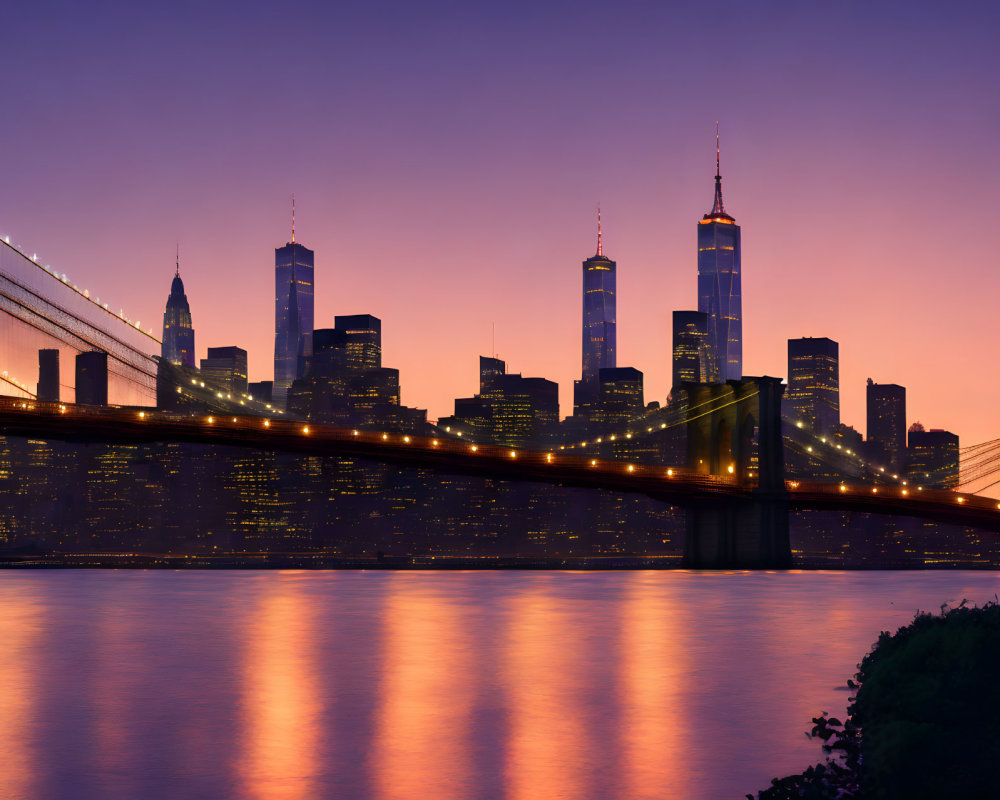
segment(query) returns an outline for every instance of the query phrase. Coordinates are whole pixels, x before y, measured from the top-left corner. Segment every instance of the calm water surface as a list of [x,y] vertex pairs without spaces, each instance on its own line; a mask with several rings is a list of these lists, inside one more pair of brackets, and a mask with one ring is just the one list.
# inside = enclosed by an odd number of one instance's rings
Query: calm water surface
[[942,602],[990,600],[1000,588],[997,573],[881,573],[205,572],[43,571],[0,573],[0,798],[436,798],[738,798],[820,758],[819,748],[802,734],[817,711],[842,712],[849,694],[839,689],[879,632],[906,624],[917,609],[937,611]]

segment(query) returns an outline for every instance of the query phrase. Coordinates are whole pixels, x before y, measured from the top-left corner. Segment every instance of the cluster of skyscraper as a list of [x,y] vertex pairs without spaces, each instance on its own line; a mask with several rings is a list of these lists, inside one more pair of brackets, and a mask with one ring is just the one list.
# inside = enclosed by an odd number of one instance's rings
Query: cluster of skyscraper
[[[163,390],[158,392],[158,406],[187,407],[203,402],[200,397],[180,392],[188,378],[215,391],[214,396],[241,403],[251,399],[300,417],[329,424],[350,425],[380,425],[395,429],[420,429],[426,425],[426,411],[400,406],[399,371],[381,366],[381,320],[371,315],[336,316],[333,328],[314,329],[314,252],[295,240],[295,220],[293,204],[291,241],[275,249],[275,339],[273,380],[248,383],[248,352],[236,346],[210,347],[197,372],[194,368],[194,332],[190,309],[179,274],[179,259],[164,315],[161,367],[171,372]],[[179,387],[176,398],[170,391],[175,384]]]
[[[426,426],[426,412],[400,406],[399,371],[381,366],[381,321],[369,315],[337,316],[333,328],[314,329],[314,252],[295,240],[294,204],[291,241],[275,250],[275,344],[273,381],[247,384],[247,352],[237,347],[210,348],[201,363],[200,378],[231,396],[252,396],[297,416],[329,424],[382,426],[414,431]],[[598,208],[596,253],[582,262],[582,375],[574,384],[573,415],[560,422],[557,383],[506,372],[506,363],[494,356],[480,358],[479,394],[455,400],[455,414],[438,421],[449,432],[511,445],[537,440],[566,441],[627,425],[649,411],[643,400],[643,375],[637,368],[617,366],[616,307],[617,263],[605,254],[600,212]],[[868,381],[868,440],[839,420],[839,344],[827,338],[801,338],[788,341],[788,383],[783,405],[788,424],[816,436],[829,437],[895,475],[906,474],[932,485],[957,485],[958,439],[954,434],[912,426],[907,443],[904,388]],[[715,184],[712,208],[697,224],[697,309],[672,312],[672,393],[683,396],[684,385],[742,380],[741,230],[724,206],[717,131]],[[179,271],[179,258],[164,316],[162,360],[180,369],[194,369],[194,328]]]

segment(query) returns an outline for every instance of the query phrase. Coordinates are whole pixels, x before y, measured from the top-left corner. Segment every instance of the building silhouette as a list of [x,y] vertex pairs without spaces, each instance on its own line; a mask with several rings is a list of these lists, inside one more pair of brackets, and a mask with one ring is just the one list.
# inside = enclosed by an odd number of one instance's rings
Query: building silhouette
[[506,365],[502,360],[480,356],[480,393],[473,397],[455,399],[455,416],[439,419],[438,426],[460,431],[478,441],[487,441],[510,446],[522,445],[537,439],[545,433],[552,430],[558,421],[558,384],[546,379],[506,373]]
[[893,384],[877,384],[869,377],[867,384],[867,436],[866,445],[868,459],[877,466],[884,467],[892,473],[902,473],[906,451],[906,396],[904,387]]
[[920,423],[913,423],[908,432],[907,461],[906,473],[908,480],[914,484],[936,488],[955,489],[959,484],[959,435],[940,429],[925,430]]
[[312,338],[314,322],[314,252],[295,241],[294,211],[293,207],[292,241],[275,250],[275,352],[272,402],[281,408],[285,407],[289,388],[294,380],[305,376],[312,353]]
[[674,311],[672,319],[673,342],[672,351],[672,388],[679,387],[683,382],[702,383],[713,383],[718,381],[717,363],[712,354],[708,337],[708,315],[698,311]]
[[245,395],[248,391],[248,355],[246,350],[235,346],[207,348],[207,358],[201,360],[201,371],[205,380],[233,395]]
[[108,356],[106,352],[100,351],[87,351],[77,355],[75,361],[75,400],[77,404],[101,406],[108,406]]
[[164,314],[161,353],[162,358],[172,365],[190,367],[195,367],[194,332],[189,304],[184,289],[183,283],[179,276],[179,253]]
[[248,394],[253,398],[267,404],[271,403],[272,398],[273,382],[271,381],[248,382]]
[[814,432],[824,434],[833,432],[840,425],[839,390],[839,344],[826,337],[788,339],[788,386],[784,400],[788,414],[795,420],[803,422],[807,428]]
[[600,210],[598,210],[597,251],[595,255],[582,262],[583,275],[582,354],[582,378],[574,384],[574,414],[589,416],[599,396],[599,370],[616,367],[616,263],[603,254]]
[[641,415],[644,411],[643,394],[643,372],[631,367],[603,368],[599,371],[599,397],[597,421],[609,430],[623,426]]
[[717,131],[717,167],[713,208],[698,224],[698,310],[708,315],[708,338],[720,381],[737,380],[742,378],[741,246],[739,227],[732,216],[724,212]]
[[60,402],[59,349],[39,349],[39,377],[36,394],[38,400],[44,402]]
[[426,426],[426,410],[404,407],[400,401],[399,370],[382,366],[381,320],[371,315],[335,316],[335,328],[314,330],[312,335],[313,351],[304,376],[294,380],[287,394],[287,410],[296,416],[322,423],[412,432],[422,432]]
[[362,314],[360,315],[339,315],[335,317],[335,330],[342,334],[345,351],[345,365],[351,372],[360,372],[382,368],[381,320],[371,315]]

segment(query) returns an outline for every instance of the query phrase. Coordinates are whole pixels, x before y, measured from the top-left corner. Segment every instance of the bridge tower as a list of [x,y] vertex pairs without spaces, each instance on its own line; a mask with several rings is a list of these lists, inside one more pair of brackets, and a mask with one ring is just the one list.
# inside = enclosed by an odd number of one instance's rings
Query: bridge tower
[[704,474],[732,477],[753,487],[749,500],[706,499],[689,509],[684,561],[691,568],[788,568],[791,564],[787,501],[784,478],[784,459],[781,434],[780,400],[784,389],[780,379],[763,376],[716,384],[682,384],[687,400],[687,436],[688,468]]

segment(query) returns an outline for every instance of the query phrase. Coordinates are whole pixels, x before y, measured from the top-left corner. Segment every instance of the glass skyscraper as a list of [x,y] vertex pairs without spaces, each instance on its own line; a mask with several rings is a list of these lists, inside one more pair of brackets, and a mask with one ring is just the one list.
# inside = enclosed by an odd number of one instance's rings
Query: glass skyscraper
[[582,377],[575,388],[575,407],[580,412],[596,401],[599,390],[599,373],[601,369],[616,368],[616,263],[603,254],[599,212],[598,220],[597,253],[583,262],[582,371]]
[[903,470],[906,444],[906,395],[904,387],[894,384],[877,384],[869,377],[867,384],[867,441],[868,459],[878,466],[883,466],[893,472],[897,473]]
[[314,252],[295,242],[293,229],[293,241],[275,250],[275,359],[272,403],[284,409],[289,388],[295,379],[304,376],[312,353],[312,335],[314,324]]
[[194,336],[191,314],[183,283],[179,276],[179,256],[164,315],[161,355],[164,360],[173,365],[191,367],[195,367]]
[[819,434],[831,433],[840,423],[839,394],[839,344],[827,337],[788,339],[788,386],[785,397],[788,409],[796,421],[801,421],[812,431]]
[[741,247],[740,240],[740,228],[724,210],[719,163],[718,138],[717,134],[717,167],[714,202],[711,212],[703,217],[698,226],[698,310],[708,315],[708,341],[720,381],[742,379]]
[[697,311],[673,311],[672,388],[679,387],[683,382],[702,383],[713,383],[718,381],[715,361],[711,357],[711,349],[708,343],[708,315]]

